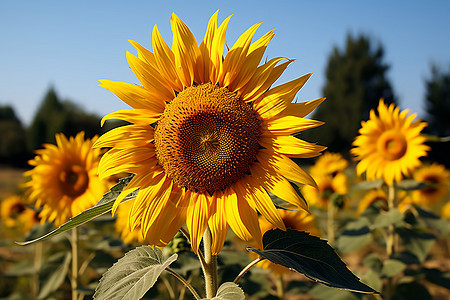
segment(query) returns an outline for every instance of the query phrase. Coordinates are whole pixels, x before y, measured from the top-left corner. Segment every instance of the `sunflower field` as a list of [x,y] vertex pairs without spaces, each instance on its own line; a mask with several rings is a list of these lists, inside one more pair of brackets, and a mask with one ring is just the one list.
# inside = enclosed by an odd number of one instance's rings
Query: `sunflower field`
[[203,40],[198,40],[176,13],[169,18],[174,40],[169,48],[155,24],[151,38],[152,52],[133,40],[137,56],[127,52],[126,59],[139,84],[100,79],[101,85],[130,107],[110,113],[101,120],[102,125],[119,119],[125,124],[90,138],[82,131],[70,136],[60,133],[55,134],[55,143],[46,143],[37,149],[23,170],[6,169],[1,172],[0,211],[0,299],[214,299],[218,300],[245,299],[446,299],[450,296],[450,170],[428,157],[433,145],[445,142],[448,138],[423,134],[428,124],[408,110],[381,99],[361,126],[348,151],[337,153],[327,150],[327,146],[304,139],[304,132],[327,124],[307,117],[318,107],[328,105],[325,97],[299,103],[295,98],[312,74],[307,74],[282,84],[277,81],[294,60],[285,57],[265,58],[265,50],[274,36],[273,30],[254,38],[260,22],[245,30],[230,47],[224,43],[231,16],[219,23],[217,11],[210,19]]

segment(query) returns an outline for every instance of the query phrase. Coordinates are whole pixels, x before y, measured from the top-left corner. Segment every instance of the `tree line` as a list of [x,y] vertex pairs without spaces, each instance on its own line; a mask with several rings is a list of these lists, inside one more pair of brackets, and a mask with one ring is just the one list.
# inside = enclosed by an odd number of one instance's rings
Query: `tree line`
[[[326,125],[303,132],[301,138],[327,146],[329,151],[347,154],[363,120],[368,120],[370,109],[376,109],[380,98],[384,98],[386,103],[399,103],[387,74],[390,67],[384,60],[384,49],[381,43],[375,43],[366,35],[353,36],[348,34],[344,49],[335,46],[330,53],[325,73],[326,78],[322,95],[328,99],[317,108],[312,118],[323,121]],[[86,131],[86,138],[98,135],[120,124],[112,122],[101,128],[99,116],[87,113],[73,102],[60,99],[53,88],[50,88],[43,99],[29,127],[25,129],[11,106],[0,106],[0,163],[23,164],[32,154],[34,150],[40,148],[43,143],[54,143],[55,133],[62,132],[71,137],[81,130]],[[425,120],[430,124],[425,131],[429,134],[443,137],[450,136],[450,67],[447,71],[435,65],[430,65],[430,77],[425,80],[426,92],[424,96]],[[449,160],[446,155],[450,150],[450,142],[433,144],[431,155],[433,159],[439,161],[449,167]]]

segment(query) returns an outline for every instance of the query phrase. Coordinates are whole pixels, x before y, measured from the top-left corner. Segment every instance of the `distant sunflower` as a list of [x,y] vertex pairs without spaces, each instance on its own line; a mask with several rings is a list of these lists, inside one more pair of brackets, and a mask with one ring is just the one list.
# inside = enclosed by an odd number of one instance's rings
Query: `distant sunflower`
[[[334,177],[323,175],[314,177],[317,184],[317,188],[309,186],[304,186],[302,190],[303,194],[309,205],[314,206],[323,210],[328,210],[328,203],[333,195],[343,195],[347,194],[348,190],[347,176],[343,173],[339,173]],[[348,203],[343,203],[344,206]]]
[[14,228],[19,228],[25,233],[29,231],[32,227],[40,221],[39,213],[31,208],[26,206],[25,202],[22,196],[18,195],[12,195],[2,200],[0,204],[0,210],[1,220],[7,227]]
[[[284,224],[285,224],[286,228],[290,228],[295,230],[308,232],[312,235],[316,236],[320,236],[320,231],[317,227],[315,221],[315,217],[311,214],[309,214],[304,211],[290,211],[281,209],[279,212]],[[275,273],[279,275],[289,272],[289,270],[281,265],[272,263],[268,260],[264,260],[256,264],[260,267],[271,270]],[[275,226],[263,218],[260,217],[261,232],[264,233],[269,230],[277,228]]]
[[388,209],[388,199],[387,195],[383,190],[379,189],[375,189],[368,192],[359,203],[357,211],[359,215],[360,214],[365,210],[372,204],[375,203],[379,203],[380,210],[381,209],[387,211]]
[[317,159],[314,165],[310,168],[310,172],[313,177],[318,176],[325,175],[329,175],[333,177],[339,173],[344,172],[348,165],[348,161],[339,153],[326,152]]
[[441,210],[441,217],[446,219],[450,219],[450,201],[449,201],[445,203]]
[[84,132],[80,132],[74,137],[67,138],[62,134],[56,134],[56,145],[50,144],[44,144],[44,149],[36,150],[37,156],[28,162],[35,168],[24,173],[25,176],[29,176],[30,180],[24,184],[28,188],[27,192],[30,200],[35,202],[36,207],[43,207],[40,216],[43,221],[53,221],[57,227],[70,219],[69,218],[78,214],[84,210],[93,206],[98,202],[106,191],[106,185],[101,183],[97,175],[97,170],[100,157],[100,149],[91,149],[96,138],[84,140]]
[[419,134],[427,124],[419,120],[413,121],[417,114],[407,116],[408,110],[400,112],[398,107],[393,104],[387,106],[381,99],[378,108],[378,117],[372,109],[369,120],[362,123],[362,127],[359,131],[360,135],[356,137],[353,143],[354,148],[350,150],[359,162],[356,169],[359,176],[365,172],[368,180],[383,178],[388,185],[392,185],[394,181],[399,182],[402,180],[402,175],[409,175],[409,172],[421,164],[419,158],[425,155],[429,147],[424,144],[426,138]]
[[285,227],[267,192],[272,193],[304,209],[308,206],[297,194],[287,179],[299,183],[315,186],[314,180],[288,157],[316,157],[326,148],[297,139],[293,134],[323,123],[303,118],[324,100],[319,99],[303,103],[291,103],[297,93],[311,75],[307,75],[273,88],[273,84],[293,60],[280,57],[272,59],[260,65],[267,45],[274,35],[273,30],[252,43],[252,39],[259,24],[252,26],[242,35],[223,57],[226,30],[229,17],[218,27],[217,12],[210,19],[204,39],[199,45],[191,32],[178,16],[172,13],[171,24],[173,35],[172,50],[163,40],[156,26],[153,31],[152,52],[131,40],[137,50],[138,56],[127,53],[128,63],[143,86],[101,79],[101,86],[111,91],[132,108],[108,114],[104,119],[122,119],[133,124],[108,131],[96,142],[95,147],[112,147],[100,161],[99,172],[101,178],[121,172],[128,172],[136,175],[114,204],[113,213],[125,195],[140,188],[129,215],[131,228],[141,227],[142,235],[153,245],[166,245],[185,222],[189,231],[193,250],[197,253],[198,245],[208,225],[213,237],[213,254],[218,253],[222,247],[228,226],[243,240],[254,238],[261,244],[261,233],[259,228],[257,211],[280,229]]
[[448,193],[448,188],[450,173],[444,166],[436,163],[431,164],[433,165],[427,165],[419,168],[413,172],[413,178],[417,181],[425,183],[427,187],[422,189],[413,191],[412,196],[413,202],[420,205],[432,205],[437,203],[443,199]]

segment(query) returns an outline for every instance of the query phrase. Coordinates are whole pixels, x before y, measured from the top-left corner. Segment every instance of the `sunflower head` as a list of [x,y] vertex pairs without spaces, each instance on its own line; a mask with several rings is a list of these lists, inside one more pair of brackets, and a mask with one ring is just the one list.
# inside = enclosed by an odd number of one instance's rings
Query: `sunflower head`
[[[347,177],[344,173],[338,173],[333,177],[329,175],[323,175],[314,177],[317,184],[317,188],[309,186],[304,186],[302,191],[309,204],[323,210],[327,210],[329,201],[334,197],[338,195],[343,195],[347,194],[348,190],[348,186]],[[346,199],[344,198],[343,206],[347,205]]]
[[375,203],[379,204],[380,209],[386,211],[388,210],[388,199],[387,195],[383,190],[379,189],[375,189],[368,192],[359,203],[357,211],[359,215],[371,205]]
[[433,205],[439,202],[447,195],[448,191],[448,187],[450,176],[450,172],[442,165],[435,163],[431,165],[424,165],[417,169],[413,173],[413,178],[417,181],[425,183],[427,186],[422,189],[413,191],[412,196],[414,203],[421,205]]
[[42,221],[54,221],[56,226],[63,224],[71,217],[96,204],[101,198],[106,191],[106,185],[100,182],[97,175],[97,169],[100,156],[100,149],[92,149],[92,145],[96,138],[84,140],[84,132],[80,132],[74,137],[67,138],[62,134],[56,134],[56,145],[48,144],[44,144],[44,148],[36,151],[37,156],[28,163],[35,168],[24,173],[24,175],[30,179],[25,183],[29,199],[35,203],[36,207],[43,207],[40,216]]
[[356,160],[360,161],[357,166],[357,173],[360,175],[365,172],[368,180],[383,178],[388,185],[392,185],[394,181],[400,182],[404,175],[409,175],[409,172],[421,164],[419,158],[426,155],[429,147],[424,144],[426,138],[420,135],[421,130],[427,125],[419,120],[413,121],[416,115],[415,114],[408,116],[408,109],[400,112],[398,107],[393,104],[387,105],[381,99],[378,108],[378,116],[373,109],[370,113],[370,118],[367,122],[362,122],[362,127],[359,131],[360,135],[356,137],[353,143],[354,148],[351,151]]
[[0,204],[0,213],[2,222],[9,228],[21,228],[22,232],[25,233],[29,231],[32,227],[40,221],[39,213],[27,206],[25,201],[23,197],[19,195],[12,195],[2,200]]
[[111,149],[102,157],[99,167],[99,174],[101,178],[122,172],[133,173],[134,177],[114,203],[113,213],[120,202],[129,192],[139,189],[137,197],[129,212],[130,228],[140,227],[143,237],[152,245],[167,244],[185,222],[189,231],[193,249],[195,253],[208,225],[213,238],[213,253],[220,252],[229,226],[243,240],[256,239],[261,246],[261,233],[258,221],[258,212],[277,227],[285,229],[281,218],[269,196],[269,192],[307,211],[307,205],[299,196],[289,181],[315,186],[314,180],[289,158],[294,157],[316,157],[326,148],[297,139],[294,134],[323,123],[303,118],[325,99],[319,99],[303,103],[292,103],[296,94],[312,74],[306,75],[278,86],[272,87],[292,60],[279,57],[261,63],[266,48],[274,35],[273,30],[253,41],[255,33],[260,24],[249,27],[224,56],[226,30],[230,17],[218,25],[216,12],[209,21],[204,39],[199,43],[186,25],[173,13],[171,17],[173,40],[171,49],[154,26],[151,52],[132,40],[138,55],[127,53],[128,63],[142,85],[101,80],[101,86],[111,91],[132,108],[108,114],[104,119],[122,119],[132,124],[111,130],[94,143],[96,148],[107,147]]
[[339,153],[326,152],[317,159],[314,165],[310,168],[310,172],[313,177],[321,176],[326,175],[333,177],[340,173],[344,172],[348,165],[348,161]]

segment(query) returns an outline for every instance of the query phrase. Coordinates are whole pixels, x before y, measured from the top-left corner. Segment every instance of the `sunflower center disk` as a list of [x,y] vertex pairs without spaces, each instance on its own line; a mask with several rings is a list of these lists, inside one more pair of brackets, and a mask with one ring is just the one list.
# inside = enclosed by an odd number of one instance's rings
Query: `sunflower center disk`
[[67,166],[60,172],[59,177],[59,183],[61,188],[65,194],[71,197],[77,197],[85,192],[89,184],[89,176],[84,167],[75,164]]
[[396,130],[388,130],[381,135],[377,143],[378,150],[385,155],[388,160],[396,160],[404,156],[406,152],[407,148],[407,142],[403,134],[400,133]]
[[259,145],[258,141],[261,134],[261,122],[257,117],[250,104],[245,103],[238,98],[236,94],[231,92],[226,88],[207,83],[202,85],[189,87],[178,94],[176,98],[167,105],[157,125],[155,133],[155,147],[158,160],[169,177],[179,185],[193,191],[214,193],[216,191],[225,189],[237,181],[249,170],[249,166],[255,161]]

